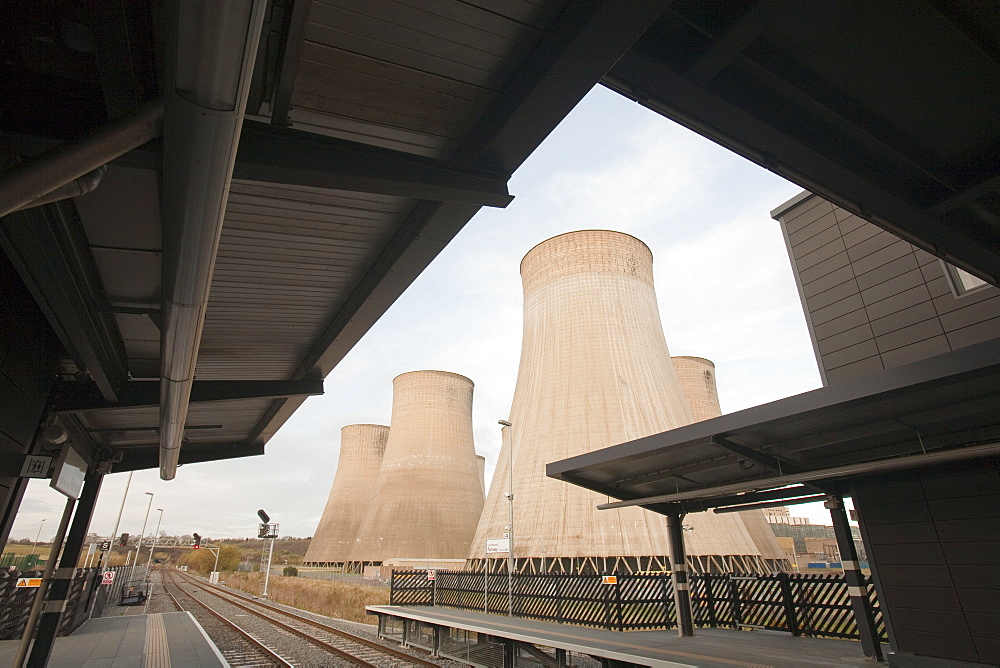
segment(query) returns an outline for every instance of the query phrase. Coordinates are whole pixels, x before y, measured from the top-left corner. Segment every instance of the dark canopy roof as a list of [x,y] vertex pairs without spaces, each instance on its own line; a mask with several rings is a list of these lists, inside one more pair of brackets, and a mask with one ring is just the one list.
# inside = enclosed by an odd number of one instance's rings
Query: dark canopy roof
[[[182,463],[262,453],[266,442],[389,306],[480,208],[508,203],[507,178],[597,81],[995,283],[1000,272],[1000,45],[994,6],[974,0],[934,0],[906,5],[890,0],[850,3],[724,0],[488,0],[270,0],[256,0],[263,17],[244,61],[249,73],[246,109],[215,254],[208,266],[186,266],[165,240],[177,226],[160,215],[180,200],[163,165],[207,146],[200,132],[175,131],[185,119],[168,103],[162,121],[185,148],[173,149],[156,139],[112,161],[99,187],[87,195],[13,213],[0,219],[0,243],[67,350],[53,407],[73,434],[92,451],[118,452],[116,471],[155,466],[164,417],[179,395],[159,396],[164,383],[161,336],[183,324],[164,305],[164,280],[195,274],[212,276],[207,310],[198,345],[171,348],[179,357],[197,350],[197,375],[182,424]],[[174,18],[177,3],[148,0],[96,2],[14,0],[5,6],[0,74],[0,166],[13,167],[49,148],[89,137],[106,121],[128,117],[148,101],[189,97],[207,83],[224,90],[230,83],[215,67],[234,45],[216,33],[248,22],[235,4],[194,3],[216,22]]]
[[692,511],[713,507],[800,497],[837,486],[837,482],[865,473],[915,467],[935,462],[1000,454],[1000,423],[996,420],[1000,398],[1000,340],[994,340],[914,363],[883,371],[547,465],[548,475],[625,501],[605,506],[641,505],[665,512],[679,508]]

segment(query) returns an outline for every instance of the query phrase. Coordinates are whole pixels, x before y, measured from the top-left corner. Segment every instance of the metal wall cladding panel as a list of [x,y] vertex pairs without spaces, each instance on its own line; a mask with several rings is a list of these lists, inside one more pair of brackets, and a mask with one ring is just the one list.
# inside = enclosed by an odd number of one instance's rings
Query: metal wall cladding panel
[[827,306],[811,309],[809,310],[813,325],[819,325],[841,317],[859,310],[864,309],[864,304],[860,294],[854,293]]
[[834,335],[818,340],[818,347],[821,354],[825,355],[862,342],[871,339],[875,339],[870,324],[866,322],[862,325]]
[[871,319],[871,327],[874,334],[880,336],[926,320],[935,319],[939,316],[930,301],[920,301],[914,305],[889,314],[883,317]]
[[881,266],[875,271],[860,273],[857,267],[851,266],[857,276],[857,283],[862,290],[869,288],[918,268],[915,256],[911,253],[907,253]]
[[995,338],[1000,330],[1000,319],[993,319],[948,332],[947,337],[952,348],[967,346]]
[[881,355],[885,368],[892,368],[948,352],[952,350],[946,337],[942,335],[920,341],[885,352]]
[[866,305],[869,305],[904,291],[924,285],[923,275],[917,267],[909,271],[876,284],[869,288],[862,289],[861,293]]
[[798,272],[803,286],[807,285],[813,281],[820,278],[837,269],[850,265],[849,257],[845,251],[842,251],[834,253],[806,269],[802,269]]
[[803,226],[793,233],[789,233],[789,240],[793,248],[795,248],[814,239],[815,237],[831,230],[839,234],[838,224],[835,216],[831,212],[806,225]]
[[[524,295],[524,329],[520,367],[510,417],[509,437],[504,441],[470,558],[480,557],[487,539],[502,537],[510,509],[504,494],[510,482],[509,455],[513,449],[514,537],[516,558],[552,558],[625,557],[665,554],[668,545],[663,517],[636,507],[603,512],[595,509],[605,496],[546,477],[544,464],[693,422],[693,417],[665,342],[653,285],[652,254],[642,241],[618,232],[591,230],[560,235],[535,246],[520,263]],[[717,521],[722,515],[697,514],[687,518],[699,526],[685,537],[692,555],[760,555],[741,521]]]
[[849,266],[843,266],[822,277],[815,279],[807,286],[802,286],[802,292],[806,298],[813,298],[835,288],[843,288],[844,284],[851,283],[857,290],[853,272]]
[[840,229],[838,225],[832,225],[821,232],[793,246],[793,251],[797,258],[798,265],[804,269],[818,261],[835,253],[846,250]]
[[375,261],[416,203],[412,199],[236,181],[232,186],[220,243],[196,372],[201,379],[286,379],[302,363],[320,332],[330,323],[357,285],[352,276],[362,275]]
[[[869,272],[873,272],[897,259],[908,256],[915,265],[915,261],[912,257],[912,247],[907,243],[898,239],[896,242],[850,262],[861,285],[865,274]],[[872,274],[872,284],[880,281],[884,274]]]
[[875,253],[895,244],[901,243],[906,245],[910,251],[908,243],[901,241],[898,237],[882,230],[882,234],[874,234],[870,237],[858,243],[849,246],[847,250],[852,262],[856,264],[861,260]]
[[822,217],[834,211],[834,206],[829,202],[818,197],[814,197],[805,200],[789,211],[782,216],[789,235],[793,234]]
[[301,62],[293,91],[291,116],[340,136],[410,152],[441,157],[453,152],[523,65],[564,5],[561,1],[532,6],[527,3],[506,3],[498,6],[448,2],[390,2],[386,0],[333,0],[312,3]]
[[[860,292],[855,281],[851,278],[815,295],[806,297],[809,308],[813,312],[840,301],[859,294]],[[850,267],[843,267],[849,271]],[[821,279],[813,282],[819,283]]]
[[367,424],[345,426],[341,430],[340,452],[336,472],[327,503],[304,559],[308,563],[326,563],[347,561],[354,543],[358,528],[371,502],[370,493],[377,477],[389,432],[389,426]]
[[856,328],[869,322],[869,317],[864,309],[859,309],[842,317],[821,324],[814,327],[814,337],[819,341],[846,331]]
[[878,341],[879,350],[883,353],[915,343],[943,335],[944,331],[938,318],[934,318],[906,326],[879,336]]

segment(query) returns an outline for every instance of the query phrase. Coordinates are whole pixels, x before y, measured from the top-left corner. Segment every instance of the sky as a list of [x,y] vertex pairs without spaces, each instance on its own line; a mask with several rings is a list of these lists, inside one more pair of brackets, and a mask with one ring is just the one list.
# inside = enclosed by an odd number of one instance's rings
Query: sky
[[[269,442],[264,456],[182,466],[173,482],[158,479],[158,468],[134,473],[118,531],[138,534],[150,509],[146,535],[152,533],[163,508],[161,530],[170,535],[198,534],[214,538],[256,536],[257,508],[265,508],[283,536],[311,536],[319,521],[336,471],[341,426],[358,423],[390,423],[392,378],[408,371],[434,369],[464,374],[475,382],[473,417],[476,450],[486,457],[489,481],[501,443],[497,420],[508,417],[520,355],[522,294],[518,266],[526,251],[551,236],[584,228],[623,231],[644,241],[653,252],[656,293],[670,354],[706,357],[715,362],[722,410],[727,413],[817,388],[821,383],[780,227],[768,212],[801,192],[801,188],[598,85],[515,173],[508,186],[515,199],[506,209],[482,209],[325,380],[325,395],[309,398]],[[52,539],[66,499],[37,479],[29,485],[10,538]],[[129,474],[106,476],[90,530],[111,536]],[[792,514],[828,524],[829,516],[819,503],[794,507]]]

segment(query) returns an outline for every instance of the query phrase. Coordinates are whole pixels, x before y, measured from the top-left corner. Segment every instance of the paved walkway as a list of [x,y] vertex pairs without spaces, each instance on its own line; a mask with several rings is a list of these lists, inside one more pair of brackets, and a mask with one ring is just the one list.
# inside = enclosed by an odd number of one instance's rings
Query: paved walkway
[[794,637],[787,633],[768,631],[744,631],[712,628],[696,629],[696,636],[684,638],[678,636],[676,631],[619,632],[437,607],[369,606],[370,611],[498,636],[547,647],[553,647],[651,666],[670,667],[697,666],[707,668],[792,668],[873,667],[879,665],[865,660],[859,642],[843,640]]
[[[186,668],[229,667],[227,663],[193,617],[187,612],[169,613],[98,618],[88,620],[70,636],[57,638],[48,664],[50,668]],[[20,640],[0,641],[0,666],[10,666],[16,656]]]

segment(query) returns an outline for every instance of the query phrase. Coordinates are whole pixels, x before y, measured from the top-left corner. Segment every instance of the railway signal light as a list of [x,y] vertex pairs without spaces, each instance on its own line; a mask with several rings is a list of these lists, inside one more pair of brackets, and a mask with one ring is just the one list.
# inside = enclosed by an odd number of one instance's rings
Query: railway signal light
[[129,533],[122,533],[119,540],[119,546],[124,547],[128,546],[127,545],[128,540],[129,536]]
[[262,508],[257,511],[258,518],[259,517],[263,523],[267,524],[270,520],[269,516]]
[[192,545],[193,549],[199,549],[201,546],[201,541],[202,537],[197,533],[193,533],[194,544]]

